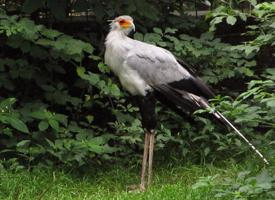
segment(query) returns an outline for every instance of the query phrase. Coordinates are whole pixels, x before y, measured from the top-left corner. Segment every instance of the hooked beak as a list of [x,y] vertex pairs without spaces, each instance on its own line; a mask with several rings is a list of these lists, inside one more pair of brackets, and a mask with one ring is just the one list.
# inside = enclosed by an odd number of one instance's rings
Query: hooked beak
[[133,28],[132,29],[134,32],[135,30],[135,26],[132,20],[128,20],[126,21],[122,24],[120,24],[121,27],[127,29]]
[[134,21],[129,22],[131,23],[133,31],[135,32],[135,26],[133,22]]

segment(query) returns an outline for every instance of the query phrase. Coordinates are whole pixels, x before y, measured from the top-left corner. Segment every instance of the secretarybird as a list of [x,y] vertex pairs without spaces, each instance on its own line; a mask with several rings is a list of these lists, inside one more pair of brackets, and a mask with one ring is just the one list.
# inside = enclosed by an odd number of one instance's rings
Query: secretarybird
[[142,164],[140,189],[144,191],[146,183],[145,179],[148,164],[148,176],[147,184],[149,185],[151,181],[152,171],[153,153],[156,121],[155,108],[156,99],[158,99],[176,110],[189,111],[194,111],[200,108],[207,108],[212,110],[212,115],[221,122],[234,130],[263,160],[267,164],[269,164],[262,154],[241,134],[239,130],[232,125],[221,113],[211,108],[206,100],[215,96],[208,87],[193,73],[184,68],[176,58],[167,50],[156,46],[132,39],[128,35],[132,30],[136,30],[133,22],[133,18],[129,16],[119,16],[110,22],[110,31],[106,38],[105,44],[106,48],[105,53],[105,62],[118,77],[123,87],[133,96],[139,96],[139,106],[141,114],[143,128],[145,129],[144,150]]

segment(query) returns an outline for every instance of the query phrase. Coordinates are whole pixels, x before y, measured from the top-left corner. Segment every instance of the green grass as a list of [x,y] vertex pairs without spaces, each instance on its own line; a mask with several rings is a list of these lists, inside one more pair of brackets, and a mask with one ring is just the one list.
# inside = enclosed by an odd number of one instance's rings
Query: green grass
[[64,170],[37,168],[31,171],[25,170],[20,170],[16,172],[8,170],[1,170],[0,175],[0,199],[11,200],[89,200],[104,200],[108,199],[123,200],[121,199],[130,200],[140,199],[161,200],[185,199],[190,200],[215,200],[213,191],[215,186],[211,185],[197,189],[192,189],[192,185],[201,177],[218,175],[214,181],[216,186],[223,181],[223,177],[235,177],[238,172],[247,168],[238,165],[229,163],[220,167],[215,167],[211,165],[199,166],[178,163],[174,165],[156,167],[154,171],[154,184],[145,192],[131,192],[127,191],[127,186],[134,184],[139,183],[139,167],[117,166],[98,169],[91,168],[84,171],[77,171],[65,172]]

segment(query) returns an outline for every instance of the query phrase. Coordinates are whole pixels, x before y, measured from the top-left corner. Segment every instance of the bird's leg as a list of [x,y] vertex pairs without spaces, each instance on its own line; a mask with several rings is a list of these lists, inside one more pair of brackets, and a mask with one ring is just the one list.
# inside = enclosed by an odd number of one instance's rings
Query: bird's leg
[[145,133],[144,146],[144,150],[142,164],[141,179],[140,190],[143,191],[145,190],[145,180],[147,164],[149,150],[149,146],[150,134],[147,130]]
[[148,188],[151,183],[152,178],[152,174],[153,158],[154,147],[155,137],[155,133],[152,131],[150,131],[149,140],[149,153],[148,168],[148,183],[147,181]]
[[146,171],[148,174],[148,179],[147,184],[149,185],[151,181],[152,173],[153,152],[154,144],[154,133],[153,131],[156,126],[156,117],[155,108],[156,100],[153,93],[149,92],[146,96],[143,96],[139,98],[137,98],[139,105],[140,110],[142,119],[142,125],[145,130],[144,155],[143,153],[143,157],[142,168],[141,179],[140,190],[143,191],[145,190],[146,182],[145,183]]

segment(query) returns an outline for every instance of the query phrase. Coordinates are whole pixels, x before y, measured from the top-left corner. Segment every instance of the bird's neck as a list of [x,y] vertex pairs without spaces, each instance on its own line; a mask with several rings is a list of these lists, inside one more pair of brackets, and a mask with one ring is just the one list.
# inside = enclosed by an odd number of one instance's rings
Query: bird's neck
[[107,35],[105,43],[106,50],[105,48],[105,63],[111,67],[114,72],[118,74],[120,73],[119,71],[122,63],[125,59],[130,49],[133,48],[132,43],[130,38],[129,38],[123,33],[119,31],[112,31]]
[[125,32],[118,30],[113,30],[111,31],[110,31],[106,38],[105,44],[108,45],[110,45],[123,42],[124,41],[129,39],[129,38],[126,34]]

